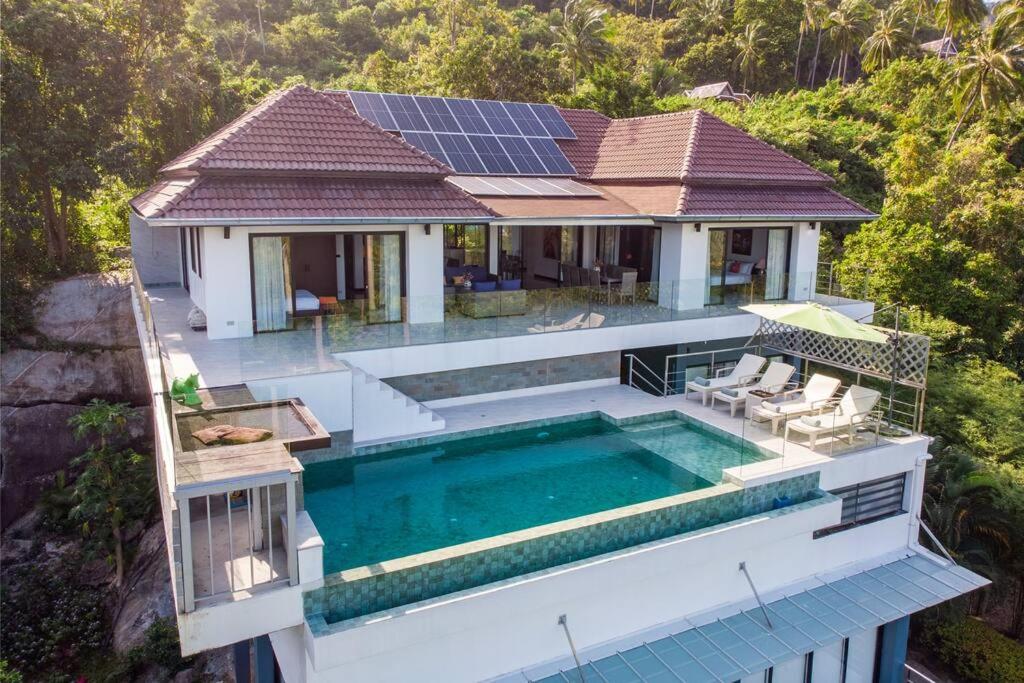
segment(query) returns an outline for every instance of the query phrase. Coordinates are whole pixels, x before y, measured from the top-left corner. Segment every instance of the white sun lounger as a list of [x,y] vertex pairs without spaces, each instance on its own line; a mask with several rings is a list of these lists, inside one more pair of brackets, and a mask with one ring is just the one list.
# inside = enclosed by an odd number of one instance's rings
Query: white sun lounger
[[856,427],[864,422],[880,399],[880,392],[857,385],[853,385],[845,392],[838,405],[833,411],[814,416],[804,416],[786,423],[785,438],[789,439],[791,431],[806,435],[809,441],[808,446],[812,451],[815,449],[816,439],[823,435],[832,435],[838,438],[845,436],[852,445]]
[[740,406],[745,406],[750,391],[757,390],[775,393],[783,390],[789,382],[796,369],[789,364],[778,362],[771,362],[756,384],[733,388],[735,396],[721,390],[713,391],[711,405],[714,409],[716,401],[721,401],[729,405],[731,417],[735,417],[736,411]]
[[716,377],[707,380],[708,384],[700,384],[695,381],[686,382],[685,387],[684,398],[688,397],[691,392],[696,392],[700,395],[703,405],[707,405],[708,398],[712,393],[721,389],[735,387],[751,383],[758,378],[758,373],[766,361],[763,357],[752,354],[744,354],[736,365],[730,369],[722,368],[716,373]]
[[780,397],[787,399],[777,403],[765,401],[751,410],[751,417],[771,422],[771,429],[773,434],[777,434],[780,426],[784,421],[824,408],[840,386],[840,380],[821,374],[813,374],[804,387],[783,392]]

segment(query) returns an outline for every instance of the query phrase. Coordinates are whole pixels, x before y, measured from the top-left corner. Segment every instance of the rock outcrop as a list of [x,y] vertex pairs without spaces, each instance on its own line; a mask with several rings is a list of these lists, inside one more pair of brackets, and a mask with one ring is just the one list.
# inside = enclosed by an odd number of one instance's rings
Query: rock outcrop
[[0,477],[0,524],[5,528],[34,506],[41,492],[52,484],[56,471],[68,469],[70,461],[84,450],[87,445],[76,442],[66,422],[94,398],[115,402],[125,402],[140,408],[143,415],[133,426],[143,451],[148,450],[149,414],[148,387],[131,305],[130,279],[122,274],[81,275],[51,284],[38,296],[33,332],[0,355]]

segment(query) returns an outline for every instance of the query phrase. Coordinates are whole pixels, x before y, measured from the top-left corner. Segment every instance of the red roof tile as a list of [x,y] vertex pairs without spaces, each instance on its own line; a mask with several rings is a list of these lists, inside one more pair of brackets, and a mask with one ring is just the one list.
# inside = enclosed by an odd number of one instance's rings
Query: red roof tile
[[691,129],[695,114],[692,110],[680,113],[616,120],[612,121],[601,143],[596,163],[590,177],[596,180],[616,179],[625,180],[679,180],[687,156]]
[[678,213],[685,216],[759,216],[854,217],[872,218],[873,214],[863,207],[826,187],[731,187],[708,185],[684,185],[680,195]]
[[447,182],[422,180],[235,176],[216,176],[196,179],[192,182],[164,181],[132,200],[132,207],[146,219],[300,218],[387,217],[483,217],[491,214],[484,205]]
[[600,113],[589,110],[570,109],[560,108],[561,114],[576,135],[577,140],[558,140],[557,143],[576,170],[579,176],[588,177],[593,173],[597,161],[601,143],[612,120]]
[[332,97],[300,85],[273,94],[251,110],[166,165],[160,172],[193,171],[360,174],[365,176],[388,174],[442,176],[452,172],[446,166],[355,114]]

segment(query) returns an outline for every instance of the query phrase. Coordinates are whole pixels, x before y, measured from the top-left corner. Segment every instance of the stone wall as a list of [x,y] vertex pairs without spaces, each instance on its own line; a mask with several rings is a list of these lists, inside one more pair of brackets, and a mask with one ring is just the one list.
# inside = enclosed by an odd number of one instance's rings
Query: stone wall
[[5,528],[34,506],[39,494],[52,484],[57,471],[69,469],[70,460],[83,452],[88,445],[75,441],[68,423],[93,398],[132,404],[140,409],[141,417],[132,424],[140,452],[151,452],[149,392],[132,310],[129,275],[101,274],[76,276],[50,285],[37,298],[31,332],[11,342],[0,357],[0,439],[3,445],[0,461],[0,525]]
[[566,383],[620,377],[620,354],[616,351],[506,364],[387,378],[384,382],[417,401],[429,401],[488,393],[532,388]]

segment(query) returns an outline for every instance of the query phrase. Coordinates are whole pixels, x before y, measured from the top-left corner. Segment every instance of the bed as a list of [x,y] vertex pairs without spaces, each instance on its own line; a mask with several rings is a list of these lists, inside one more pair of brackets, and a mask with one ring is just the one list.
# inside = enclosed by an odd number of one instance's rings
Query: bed
[[307,290],[303,289],[299,289],[295,291],[295,309],[296,313],[300,313],[319,312],[320,308],[320,303],[319,298]]
[[[724,286],[747,284],[751,282],[753,268],[755,264],[751,262],[740,262],[740,268],[739,272],[734,272],[729,268],[734,261],[726,261]],[[712,285],[717,285],[722,284],[722,271],[713,271],[710,275],[710,281]]]

